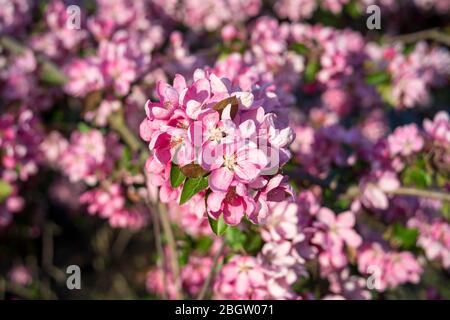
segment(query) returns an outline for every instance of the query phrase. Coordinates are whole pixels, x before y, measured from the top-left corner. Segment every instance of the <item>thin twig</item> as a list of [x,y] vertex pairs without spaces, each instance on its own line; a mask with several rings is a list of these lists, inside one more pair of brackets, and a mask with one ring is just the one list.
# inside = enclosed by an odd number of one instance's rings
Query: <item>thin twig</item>
[[131,230],[125,229],[121,229],[112,247],[112,252],[115,258],[116,257],[120,257],[123,253],[127,246],[129,242],[133,236],[135,232]]
[[[400,187],[395,190],[385,192],[394,195],[414,196],[427,198],[431,198],[444,201],[450,201],[450,193],[437,190],[432,190],[420,189],[408,187]],[[287,173],[291,178],[296,179],[302,179],[307,181],[310,183],[326,188],[331,188],[329,179],[321,179],[301,170],[294,170]],[[359,189],[352,189],[350,193],[351,197],[356,197],[359,193]]]
[[403,35],[389,36],[384,37],[385,40],[389,42],[397,42],[397,41],[405,43],[410,43],[417,42],[423,40],[433,40],[437,42],[441,43],[447,46],[450,46],[450,36],[442,31],[436,28],[430,29]]
[[[177,255],[175,242],[171,228],[170,223],[167,219],[167,214],[161,214],[161,205],[157,211],[150,202],[150,195],[147,193],[146,205],[152,215],[153,227],[156,248],[160,259],[157,263],[160,270],[163,270],[164,298],[167,298],[168,290],[168,283],[166,273],[167,267],[165,259],[164,252],[161,240],[161,235],[160,222],[163,227],[165,233],[168,239],[169,244],[169,248],[171,251],[171,264],[175,274],[175,282],[177,290],[177,299],[182,297],[181,291],[180,272]],[[118,134],[131,150],[134,154],[140,151],[140,158],[147,158],[148,153],[144,145],[127,126],[122,113],[116,113],[109,117],[109,123],[112,129]],[[143,172],[147,182],[148,178],[147,174]]]
[[[167,267],[165,259],[164,252],[162,244],[161,237],[160,223],[158,215],[156,211],[151,204],[149,200],[150,198],[150,194],[147,187],[147,198],[145,201],[147,207],[152,217],[152,222],[154,237],[155,244],[157,252],[159,259],[157,259],[157,265],[158,269],[162,271],[163,279],[164,292],[163,293],[163,298],[166,299],[168,298],[168,294],[167,277],[165,270],[167,270]],[[146,180],[148,175],[145,174]]]
[[225,246],[225,242],[226,241],[222,240],[222,243],[219,249],[216,253],[214,257],[213,264],[211,270],[206,279],[197,298],[197,300],[203,300],[205,297],[207,293],[211,283],[214,278],[216,271],[217,273],[218,262],[223,253]]
[[109,117],[109,123],[112,129],[117,132],[124,141],[130,148],[132,152],[137,152],[139,149],[144,150],[143,145],[133,132],[129,129],[125,123],[124,117],[120,112],[116,112]]
[[446,192],[443,192],[435,190],[429,190],[413,188],[401,187],[389,192],[386,192],[395,195],[414,196],[427,198],[431,198],[444,201],[449,201],[450,203],[450,193]]
[[158,204],[158,211],[162,226],[167,239],[168,246],[170,251],[169,255],[169,259],[174,276],[174,279],[176,291],[176,299],[182,299],[183,297],[182,293],[181,278],[180,266],[179,265],[177,247],[175,239],[169,219],[167,210],[165,205],[160,202]]

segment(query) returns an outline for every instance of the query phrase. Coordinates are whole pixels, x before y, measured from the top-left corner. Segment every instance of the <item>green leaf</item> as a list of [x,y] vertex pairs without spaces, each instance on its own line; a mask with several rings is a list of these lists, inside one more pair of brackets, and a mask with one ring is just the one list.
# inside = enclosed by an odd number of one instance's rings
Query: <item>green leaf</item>
[[345,10],[348,15],[353,18],[357,18],[361,16],[361,11],[359,5],[356,1],[351,1],[350,3],[345,6]]
[[396,104],[396,102],[392,94],[392,86],[391,84],[383,83],[384,84],[379,84],[376,88],[378,92],[381,96],[384,102],[391,106],[397,105]]
[[185,180],[186,178],[181,171],[179,167],[173,164],[172,165],[170,173],[170,181],[172,188],[176,188],[180,186]]
[[225,240],[231,249],[235,250],[239,250],[244,248],[244,245],[247,239],[247,237],[245,233],[237,227],[229,227],[226,231],[225,236]]
[[196,194],[201,191],[207,188],[208,186],[208,178],[206,177],[202,177],[198,178],[187,178],[184,184],[180,199],[180,205],[184,204]]
[[179,248],[178,261],[180,265],[180,266],[184,266],[188,263],[191,250],[189,249],[191,249],[189,245],[184,245]]
[[12,188],[10,184],[3,180],[0,180],[0,203],[4,201],[12,192]]
[[248,254],[255,255],[260,251],[263,244],[262,238],[261,238],[260,234],[255,232],[250,236],[249,236],[247,240],[244,244],[244,249]]
[[206,254],[210,249],[213,244],[214,241],[213,240],[210,236],[202,236],[204,237],[200,237],[196,243],[195,248],[195,249],[201,253]]
[[310,83],[314,82],[317,74],[320,69],[320,65],[318,61],[316,59],[312,59],[307,63],[304,74],[304,79],[306,83]]
[[441,209],[443,217],[448,221],[450,222],[450,202],[443,202],[442,209]]
[[432,180],[431,176],[424,170],[416,166],[412,166],[414,167],[409,167],[403,172],[402,176],[403,184],[407,186],[415,186],[420,188],[424,188],[428,187],[432,184]]
[[418,230],[414,228],[408,228],[399,223],[395,223],[388,232],[388,237],[394,244],[398,246],[402,249],[409,250],[415,247],[416,245],[417,238],[419,234]]
[[347,198],[338,198],[335,203],[335,207],[337,210],[338,211],[342,211],[346,210],[350,207],[351,203],[351,200]]
[[373,85],[386,84],[390,83],[391,77],[389,73],[385,71],[377,71],[375,72],[370,74],[366,76],[366,83],[370,85]]
[[306,56],[308,55],[310,51],[308,47],[305,45],[301,43],[295,43],[291,45],[291,49],[297,53],[301,55]]
[[91,129],[86,123],[80,122],[77,127],[78,131],[82,133],[86,133],[90,131]]
[[124,147],[123,149],[122,156],[121,160],[122,160],[124,164],[127,164],[131,162],[132,158],[131,152],[129,148],[128,147]]
[[54,86],[60,86],[64,84],[67,80],[67,79],[65,75],[56,65],[51,62],[47,61],[46,61],[42,63],[41,72],[41,80],[45,83]]
[[228,226],[224,221],[223,214],[221,214],[217,220],[212,218],[209,215],[208,217],[209,223],[211,227],[212,230],[216,235],[221,236],[224,234],[228,227]]

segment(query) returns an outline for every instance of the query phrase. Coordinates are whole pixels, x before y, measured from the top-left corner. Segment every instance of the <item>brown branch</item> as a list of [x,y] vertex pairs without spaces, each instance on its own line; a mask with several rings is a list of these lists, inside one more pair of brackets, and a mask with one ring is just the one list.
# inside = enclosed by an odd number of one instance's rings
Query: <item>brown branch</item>
[[122,139],[130,148],[132,152],[136,152],[141,149],[142,150],[146,150],[143,149],[143,145],[133,132],[128,128],[126,124],[122,112],[115,112],[110,116],[108,120],[110,125],[113,130],[117,132]]
[[[168,298],[168,294],[167,277],[165,270],[167,270],[167,267],[165,259],[164,252],[161,239],[161,234],[160,223],[158,215],[156,210],[155,210],[150,202],[150,193],[146,187],[147,191],[147,199],[145,199],[145,203],[151,215],[152,219],[152,223],[156,250],[159,257],[157,260],[157,267],[162,271],[163,279],[164,292],[163,293],[163,298],[166,299]],[[147,174],[144,173],[146,178],[146,182],[148,179]]]
[[160,202],[158,204],[158,212],[163,229],[167,239],[168,246],[170,251],[169,255],[169,259],[171,266],[172,271],[174,275],[174,280],[176,291],[176,299],[183,299],[181,280],[181,274],[178,257],[177,247],[175,239],[170,222],[166,206]]
[[404,187],[400,187],[395,190],[386,193],[388,193],[394,195],[414,196],[418,197],[431,198],[439,200],[446,201],[450,202],[450,193],[434,190],[429,190],[413,188]]
[[218,264],[219,260],[223,253],[225,246],[225,242],[222,238],[222,243],[219,249],[214,257],[213,264],[211,270],[206,279],[197,298],[197,300],[203,300],[205,297],[207,293],[211,283],[214,278],[216,271],[217,273]]
[[120,229],[119,233],[115,241],[112,246],[112,252],[113,256],[117,258],[121,256],[131,240],[135,233],[133,230],[125,229]]
[[[68,80],[64,72],[53,62],[48,59],[43,55],[37,52],[33,51],[37,61],[40,65],[42,73],[47,74],[48,77],[57,84],[62,85],[68,81]],[[0,45],[8,50],[14,54],[23,54],[27,49],[32,50],[15,39],[11,37],[5,35],[0,37]]]
[[[147,194],[146,204],[153,218],[153,228],[155,235],[155,242],[161,261],[158,266],[163,272],[163,278],[165,290],[165,295],[167,295],[167,278],[165,273],[166,267],[164,252],[161,241],[160,222],[168,241],[169,248],[171,252],[170,257],[171,267],[174,273],[176,292],[176,299],[182,299],[182,291],[180,273],[180,268],[179,266],[175,240],[168,218],[166,208],[160,202],[158,205],[158,209],[154,211],[154,208],[150,202],[150,196]],[[147,158],[148,154],[144,145],[127,126],[122,113],[120,112],[116,112],[110,116],[109,123],[111,127],[122,139],[129,147],[134,154],[141,150],[140,159]],[[147,173],[143,172],[147,183],[148,179]]]
[[408,34],[392,36],[385,36],[383,40],[390,42],[397,42],[410,43],[417,42],[423,40],[432,40],[450,47],[450,36],[442,31],[436,28],[433,29],[425,30]]

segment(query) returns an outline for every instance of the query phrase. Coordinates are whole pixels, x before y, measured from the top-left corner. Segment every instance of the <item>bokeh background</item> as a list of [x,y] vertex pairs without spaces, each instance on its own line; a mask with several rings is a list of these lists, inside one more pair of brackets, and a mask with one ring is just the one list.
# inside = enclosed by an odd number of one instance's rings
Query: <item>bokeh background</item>
[[[450,207],[449,203],[450,151],[450,0],[275,0],[130,0],[64,1],[2,0],[0,9],[0,299],[139,299],[174,298],[351,299],[450,299]],[[151,152],[138,130],[146,115],[144,107],[147,100],[157,101],[156,88],[158,81],[171,83],[177,73],[191,81],[197,67],[225,78],[246,92],[257,84],[277,96],[296,138],[291,143],[291,159],[283,170],[298,200],[271,205],[271,222],[256,226],[247,220],[218,237],[212,232],[201,196],[196,196],[183,206],[178,205],[176,191],[144,166]],[[66,269],[70,265],[80,266],[82,290],[68,290]],[[375,3],[381,12],[381,29],[368,30],[366,8]],[[368,288],[374,272],[367,268],[374,265],[379,288]],[[329,237],[347,244],[338,248],[326,242]],[[361,238],[361,244],[351,246],[348,237]],[[335,222],[348,211],[350,222]]]

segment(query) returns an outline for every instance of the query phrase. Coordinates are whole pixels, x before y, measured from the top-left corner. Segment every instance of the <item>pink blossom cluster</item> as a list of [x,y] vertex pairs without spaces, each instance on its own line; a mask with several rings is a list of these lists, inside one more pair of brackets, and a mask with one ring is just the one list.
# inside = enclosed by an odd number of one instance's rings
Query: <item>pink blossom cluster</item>
[[39,34],[31,38],[31,44],[34,50],[45,53],[48,56],[56,59],[60,58],[68,53],[76,51],[81,46],[83,41],[87,38],[88,33],[83,29],[81,29],[81,24],[84,20],[84,16],[79,16],[80,28],[68,28],[67,26],[73,19],[70,15],[64,2],[59,0],[50,1],[45,11],[45,22],[49,32]]
[[[361,200],[362,204],[370,208],[383,209],[387,209],[389,201],[388,193],[393,191],[400,186],[399,175],[404,171],[407,166],[408,160],[413,158],[426,149],[437,153],[440,162],[447,163],[449,158],[447,147],[442,148],[442,138],[446,136],[450,131],[448,125],[448,114],[444,112],[440,112],[435,117],[434,121],[427,119],[424,120],[424,130],[419,129],[416,124],[411,124],[398,127],[385,139],[381,139],[375,144],[372,155],[370,155],[371,165],[372,169],[368,175],[362,177],[360,186],[362,190]],[[439,130],[439,134],[434,134]]]
[[174,203],[170,205],[169,210],[170,215],[172,220],[180,225],[187,234],[193,236],[193,237],[210,236],[212,235],[212,231],[209,223],[207,218],[205,202],[204,201],[204,194],[200,193],[200,194],[194,196],[192,200],[181,206]]
[[18,102],[25,105],[32,110],[39,110],[48,109],[57,93],[55,89],[46,88],[41,84],[40,79],[42,77],[35,53],[29,49],[24,49],[20,54],[14,55],[7,55],[6,53],[0,57],[0,80],[2,84],[0,91],[5,102],[9,104],[13,104]]
[[448,83],[448,78],[450,74],[450,68],[448,67],[450,62],[450,53],[447,49],[440,47],[430,47],[424,41],[416,44],[414,50],[408,54],[404,55],[402,45],[397,45],[386,47],[381,47],[374,45],[369,45],[367,50],[372,60],[376,61],[392,76],[392,89],[389,98],[393,105],[399,108],[412,108],[418,106],[426,106],[430,104],[431,100],[431,89],[441,87]]
[[377,291],[383,291],[389,288],[392,288],[404,283],[418,283],[423,270],[420,264],[411,253],[406,251],[398,252],[386,252],[379,243],[375,243],[363,249],[358,255],[358,268],[361,273],[364,274],[370,273],[376,276],[374,287]]
[[202,1],[198,0],[190,1],[185,0],[181,1],[171,1],[157,0],[155,3],[156,7],[164,14],[169,16],[173,19],[183,23],[193,29],[198,30],[204,29],[208,31],[213,31],[218,29],[227,23],[236,23],[243,22],[259,13],[261,6],[261,0],[233,0],[229,1],[219,0],[214,1],[210,0]]
[[143,209],[138,207],[126,208],[126,200],[123,188],[117,184],[113,184],[103,188],[101,187],[84,192],[80,197],[80,203],[86,205],[88,213],[92,215],[97,215],[102,218],[107,219],[112,227],[116,227],[134,229],[138,229],[144,226],[147,222],[148,216]]
[[[310,19],[316,11],[320,8],[335,14],[341,14],[345,6],[349,5],[352,2],[348,0],[323,0],[319,1],[313,0],[282,0],[280,1],[273,1],[275,12],[282,18],[287,18],[293,21],[298,21]],[[352,1],[359,11],[364,12],[367,7],[374,4],[382,6],[382,8],[391,12],[398,13],[401,8],[402,10],[416,8],[425,11],[433,10],[440,14],[444,14],[448,12],[450,8],[450,2],[447,0],[424,0],[404,1],[382,0],[357,0],[359,1]]]
[[222,267],[215,281],[214,287],[215,297],[221,300],[225,299],[240,300],[262,300],[270,298],[267,291],[267,283],[265,279],[265,273],[262,267],[254,257],[248,256],[235,256]]
[[37,173],[39,164],[41,160],[41,153],[39,149],[39,144],[43,138],[43,134],[41,124],[39,118],[28,108],[22,107],[17,111],[6,112],[0,116],[0,158],[1,162],[0,171],[0,181],[5,193],[2,197],[4,201],[0,201],[0,227],[6,226],[10,224],[13,218],[13,214],[22,210],[24,206],[24,200],[20,193],[20,187],[22,183],[28,180]]
[[172,86],[166,83],[160,82],[157,89],[159,102],[147,102],[146,109],[147,117],[142,123],[140,129],[141,137],[148,142],[153,154],[147,161],[146,170],[157,177],[153,180],[160,187],[160,197],[169,201],[178,200],[179,190],[170,185],[170,173],[174,166],[185,169],[189,178],[207,175],[208,191],[206,196],[206,211],[212,218],[217,219],[222,215],[227,224],[237,225],[245,216],[256,224],[266,215],[267,202],[282,201],[290,191],[284,178],[279,175],[275,175],[291,156],[287,148],[293,139],[293,131],[272,112],[280,104],[273,93],[265,93],[263,88],[256,88],[252,91],[242,91],[238,88],[233,88],[228,79],[221,79],[213,73],[197,70],[194,74],[193,84],[188,85],[184,77],[177,75]]
[[[100,180],[106,178],[113,168],[115,162],[120,156],[121,150],[117,140],[117,136],[113,134],[105,137],[100,131],[93,129],[89,129],[86,131],[74,131],[71,135],[69,142],[58,133],[52,133],[47,140],[43,142],[42,147],[48,161],[57,165],[72,182],[82,181],[90,185],[94,185]],[[110,147],[116,145],[116,149]]]
[[[202,256],[195,254],[189,257],[187,262],[181,269],[181,284],[182,286],[190,296],[194,297],[199,294],[210,271],[213,264],[213,259],[209,256]],[[151,269],[146,275],[146,289],[151,293],[161,295],[167,294],[169,299],[176,299],[176,285],[174,282],[174,275],[173,271],[169,266],[164,269]],[[165,258],[170,258],[170,254],[166,246],[164,254]],[[215,249],[213,245],[212,252]]]
[[408,221],[408,227],[418,228],[419,232],[419,236],[417,243],[425,252],[427,258],[432,261],[437,260],[441,262],[442,266],[446,269],[450,269],[450,226],[447,222],[437,219],[434,220],[430,223],[417,218],[413,218]]
[[31,16],[33,7],[33,2],[26,0],[14,0],[3,3],[3,9],[0,14],[0,34],[18,32],[18,33],[23,32],[26,26],[31,20]]
[[280,17],[284,18],[288,18],[293,21],[305,20],[311,18],[314,12],[320,7],[325,10],[330,11],[336,14],[340,14],[344,6],[349,3],[349,0],[325,0],[321,1],[309,0],[282,0],[280,1],[274,1],[274,6],[275,10]]
[[[384,299],[414,292],[414,297],[449,298],[445,276],[450,267],[450,232],[448,194],[450,190],[450,121],[449,112],[450,58],[446,29],[450,0],[403,1],[383,0],[269,0],[117,0],[75,1],[80,9],[80,25],[70,26],[74,22],[66,1],[9,0],[0,4],[0,223],[2,262],[0,269],[11,283],[46,299],[41,276],[49,271],[34,244],[54,236],[56,269],[62,256],[94,266],[87,271],[97,278],[106,260],[109,271],[101,274],[116,292],[116,280],[125,278],[134,297],[140,295],[144,285],[151,297],[234,299]],[[371,3],[382,8],[382,30],[372,32],[358,27]],[[67,249],[67,243],[80,237],[98,245],[107,234],[101,259],[94,254]],[[404,32],[430,30],[426,32],[403,36]],[[133,232],[113,230],[109,227],[129,229]],[[87,286],[82,294],[94,295]],[[122,252],[116,260],[107,258]],[[145,273],[145,285],[138,273]],[[7,297],[16,295],[7,288]],[[68,290],[54,290],[57,295]]]
[[65,87],[66,92],[75,96],[84,96],[90,92],[101,90],[112,87],[117,95],[124,96],[129,93],[132,85],[149,69],[151,58],[151,52],[163,43],[163,29],[157,22],[151,23],[149,19],[153,17],[151,10],[152,4],[144,1],[129,1],[123,0],[112,3],[108,1],[98,1],[99,10],[97,14],[89,17],[87,21],[87,30],[83,29],[84,33],[89,31],[91,35],[98,43],[93,54],[89,55],[85,58],[74,57],[64,65],[65,71],[69,79]]

